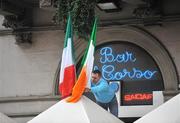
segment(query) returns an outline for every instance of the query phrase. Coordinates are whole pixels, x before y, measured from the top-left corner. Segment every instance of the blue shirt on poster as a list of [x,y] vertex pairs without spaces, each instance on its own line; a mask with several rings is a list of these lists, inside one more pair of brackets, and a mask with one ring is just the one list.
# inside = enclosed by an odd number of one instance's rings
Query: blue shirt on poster
[[115,91],[110,88],[107,81],[102,78],[95,84],[91,82],[91,90],[95,97],[97,102],[105,103],[109,103],[113,98],[115,95]]

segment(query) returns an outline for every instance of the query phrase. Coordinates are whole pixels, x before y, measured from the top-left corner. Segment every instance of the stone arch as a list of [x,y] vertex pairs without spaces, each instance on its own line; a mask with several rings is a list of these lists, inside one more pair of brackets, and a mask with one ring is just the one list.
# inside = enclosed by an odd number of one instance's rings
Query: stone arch
[[[178,78],[177,74],[176,69],[172,60],[169,54],[165,48],[157,39],[147,32],[139,28],[130,26],[117,26],[113,27],[109,27],[101,28],[97,33],[97,46],[102,44],[105,43],[113,41],[124,41],[135,44],[139,46],[145,50],[150,54],[157,64],[162,74],[162,75],[164,82],[165,91],[173,91],[178,90]],[[83,42],[82,40],[80,45],[78,45],[78,52],[76,52],[77,56],[77,61],[79,61],[83,54],[82,53],[86,47],[85,48],[86,43],[81,43]]]

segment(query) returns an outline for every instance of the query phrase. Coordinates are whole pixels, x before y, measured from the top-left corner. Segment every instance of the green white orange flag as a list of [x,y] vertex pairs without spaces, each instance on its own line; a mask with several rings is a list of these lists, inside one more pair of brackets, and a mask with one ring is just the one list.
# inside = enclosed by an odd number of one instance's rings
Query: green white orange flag
[[77,81],[74,87],[73,86],[72,96],[67,99],[67,102],[77,102],[81,97],[86,87],[87,87],[91,84],[87,84],[90,82],[92,69],[93,69],[94,57],[94,53],[96,41],[97,24],[97,20],[96,18],[94,24],[93,29],[91,35],[91,37],[87,48],[82,61],[82,69],[79,76]]
[[60,73],[59,84],[59,91],[61,95],[62,98],[69,96],[72,92],[72,90],[76,80],[76,73],[74,61],[73,52],[73,44],[72,27],[71,18],[69,14],[66,30],[66,34],[65,37],[63,53],[62,52],[62,57]]

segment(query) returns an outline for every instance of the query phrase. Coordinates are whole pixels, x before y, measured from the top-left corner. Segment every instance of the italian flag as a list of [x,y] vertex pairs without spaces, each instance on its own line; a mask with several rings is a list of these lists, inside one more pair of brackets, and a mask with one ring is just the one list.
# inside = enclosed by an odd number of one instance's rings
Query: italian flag
[[96,41],[97,24],[97,20],[96,18],[94,24],[93,29],[91,35],[91,37],[87,48],[82,61],[82,69],[79,76],[77,81],[73,89],[72,96],[67,99],[67,102],[74,102],[74,103],[78,101],[81,97],[86,87],[90,87],[91,72],[92,72],[94,60],[94,53]]
[[59,93],[60,93],[62,98],[69,96],[72,92],[73,87],[75,83],[76,75],[75,65],[74,63],[73,52],[72,54],[73,50],[72,51],[73,42],[72,29],[71,18],[69,14],[66,30],[65,40],[64,43],[64,47],[62,55],[61,67],[60,71],[59,86]]

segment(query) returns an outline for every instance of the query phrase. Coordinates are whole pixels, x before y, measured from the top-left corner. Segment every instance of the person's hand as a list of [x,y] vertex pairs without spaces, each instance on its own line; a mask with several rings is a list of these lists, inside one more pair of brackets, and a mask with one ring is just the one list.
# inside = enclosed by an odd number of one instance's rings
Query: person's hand
[[84,92],[90,92],[90,89],[89,88],[85,88]]

